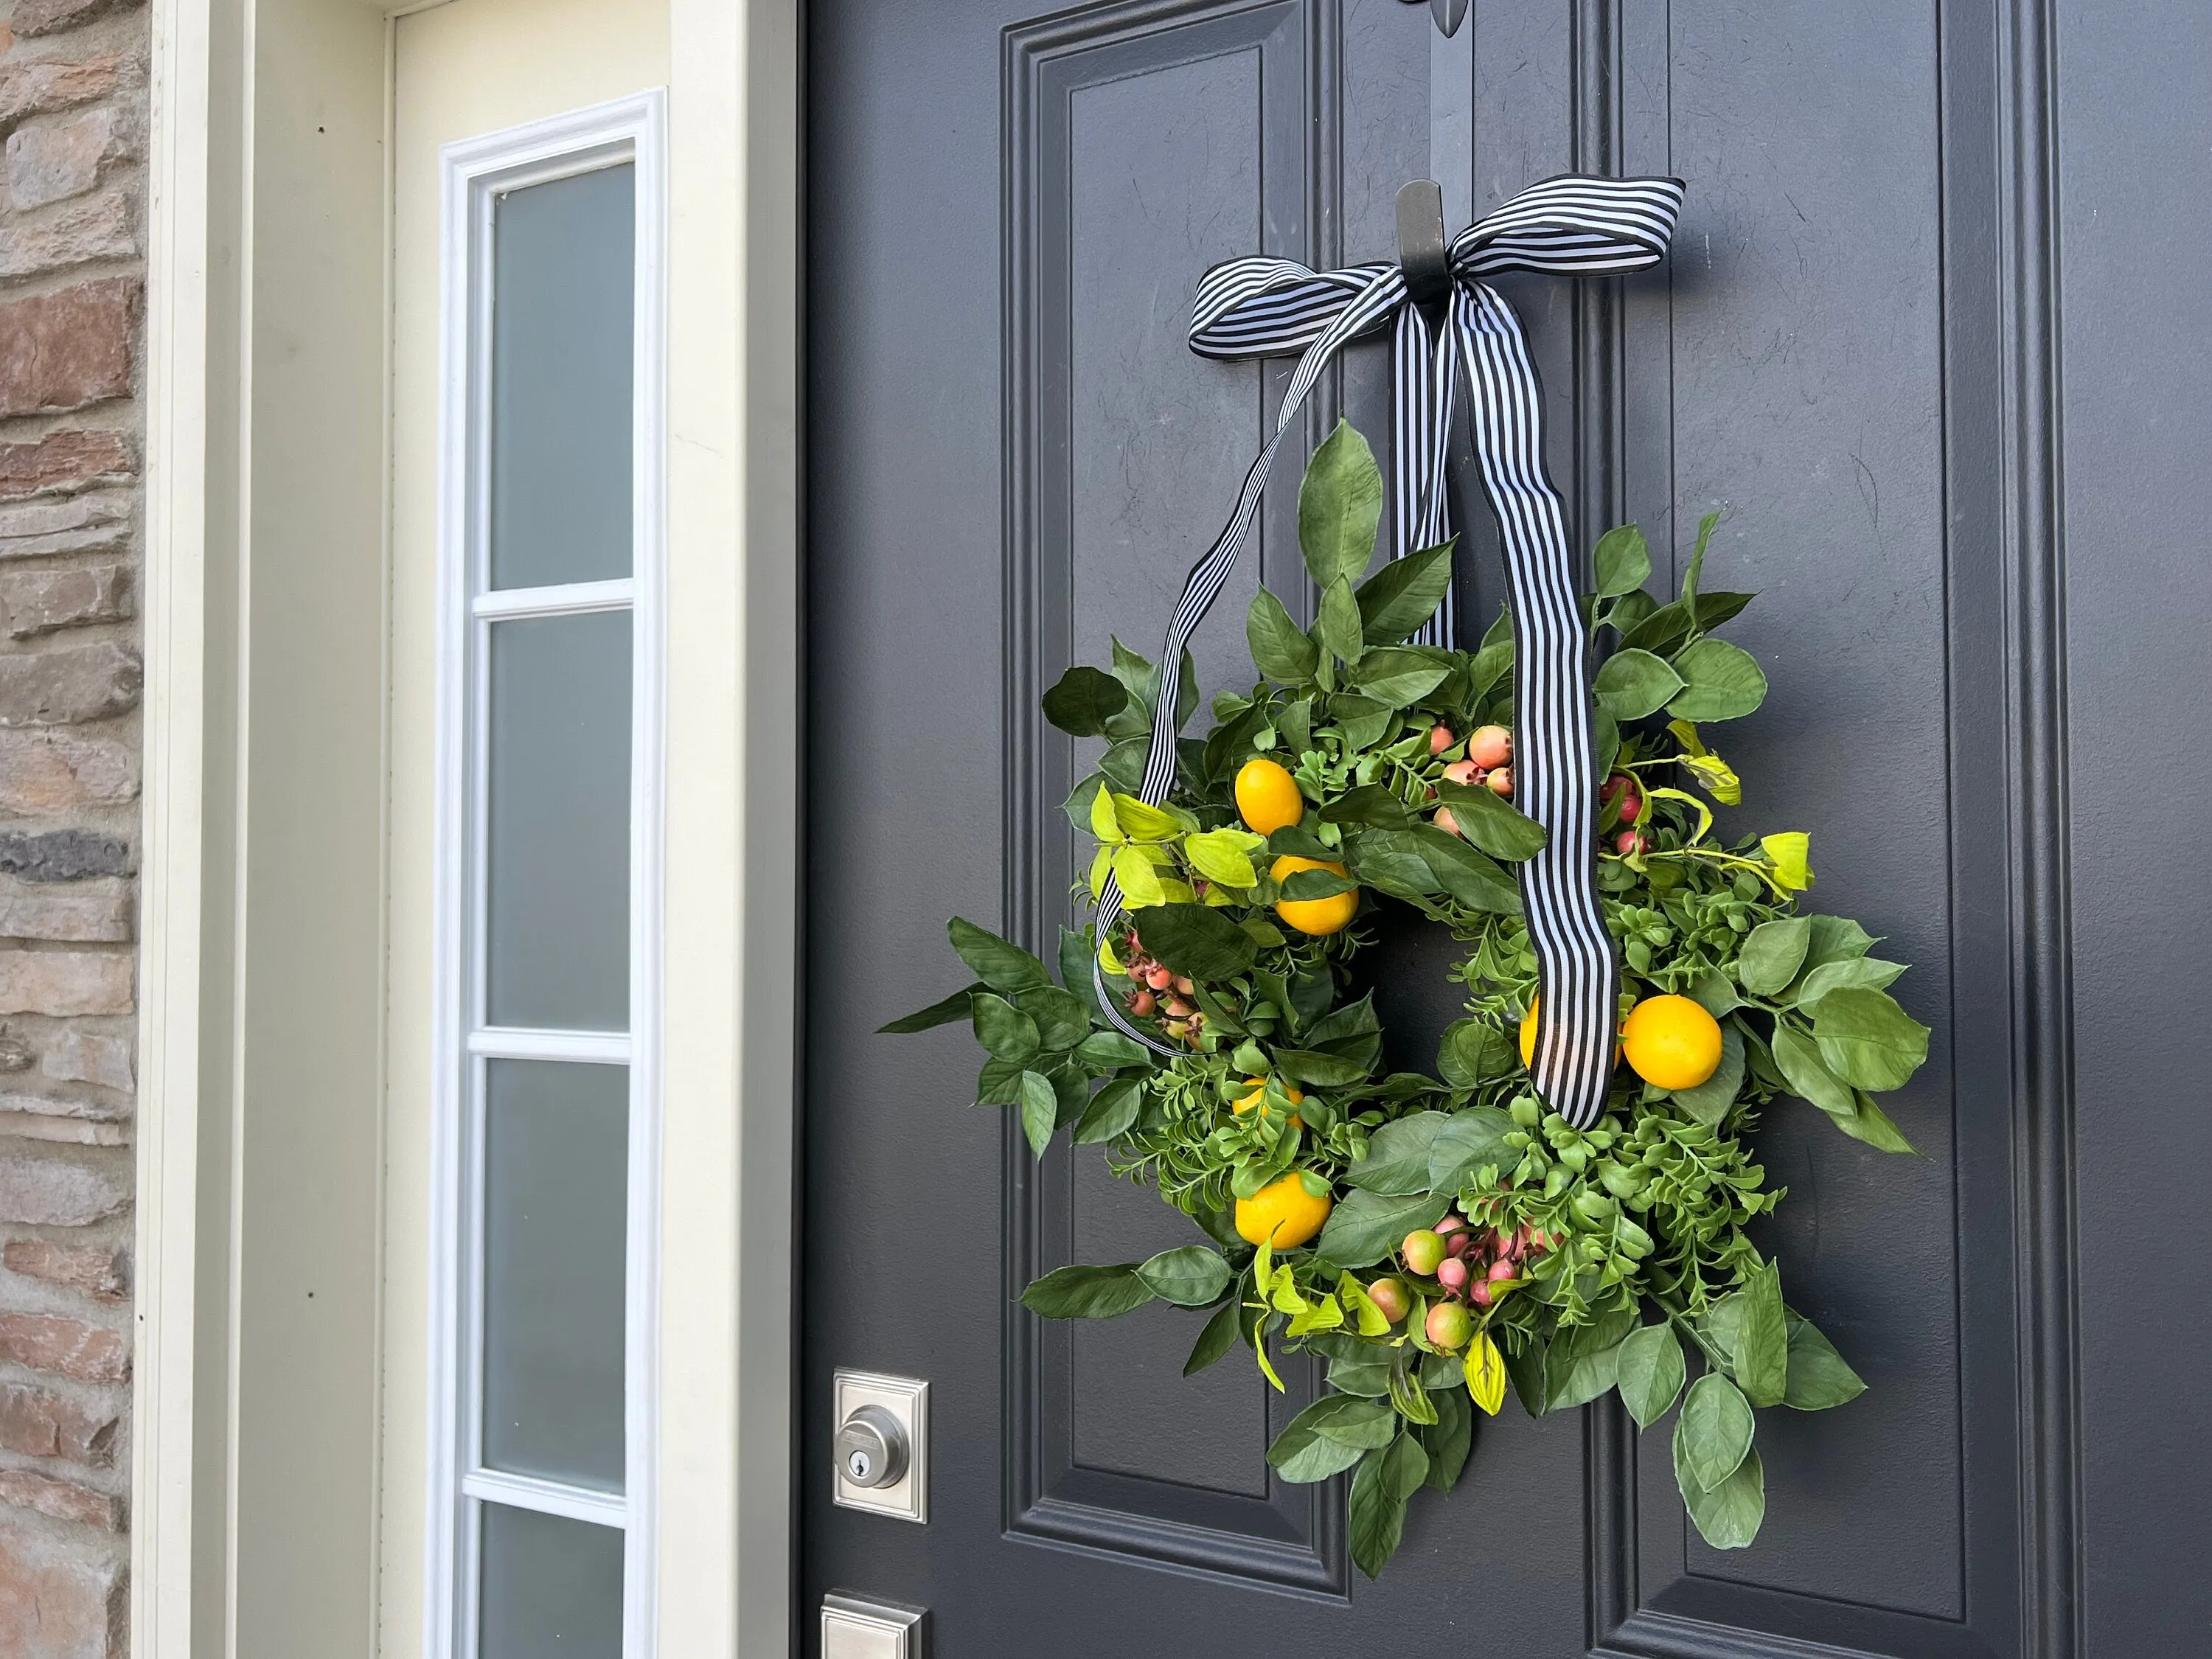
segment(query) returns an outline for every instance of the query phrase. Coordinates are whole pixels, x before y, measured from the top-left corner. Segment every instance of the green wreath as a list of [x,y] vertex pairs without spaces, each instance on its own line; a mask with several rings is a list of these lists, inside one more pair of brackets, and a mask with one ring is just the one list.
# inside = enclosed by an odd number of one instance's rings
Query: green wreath
[[[1887,992],[1904,967],[1869,954],[1875,940],[1854,921],[1800,910],[1812,878],[1802,832],[1722,842],[1706,799],[1736,806],[1741,783],[1699,728],[1755,711],[1767,681],[1750,654],[1715,635],[1752,596],[1698,589],[1712,517],[1706,518],[1676,598],[1654,598],[1645,538],[1631,525],[1601,538],[1586,614],[1601,663],[1594,682],[1601,778],[1598,883],[1624,969],[1622,1054],[1601,1121],[1578,1133],[1534,1094],[1526,1063],[1537,974],[1510,866],[1543,845],[1544,830],[1511,806],[1511,634],[1503,617],[1473,653],[1406,643],[1439,606],[1452,574],[1449,544],[1389,562],[1355,588],[1373,549],[1382,484],[1366,442],[1341,422],[1306,471],[1299,498],[1302,550],[1323,598],[1310,632],[1263,588],[1247,618],[1259,685],[1215,697],[1212,730],[1181,742],[1177,787],[1161,808],[1136,799],[1158,685],[1156,667],[1115,641],[1110,671],[1074,667],[1042,699],[1056,726],[1109,744],[1066,810],[1098,846],[1079,897],[1093,903],[1110,869],[1127,908],[1114,939],[1062,928],[1055,965],[957,917],[951,940],[976,982],[884,1030],[907,1033],[967,1017],[986,1053],[976,1101],[1013,1107],[1037,1156],[1063,1130],[1192,1218],[1208,1238],[1134,1264],[1061,1267],[1028,1286],[1022,1304],[1050,1318],[1112,1317],[1156,1300],[1207,1311],[1186,1376],[1244,1345],[1278,1390],[1271,1346],[1320,1354],[1330,1389],[1288,1424],[1267,1455],[1284,1480],[1314,1482],[1351,1469],[1351,1553],[1372,1577],[1395,1551],[1412,1494],[1454,1486],[1471,1449],[1474,1407],[1495,1414],[1508,1385],[1534,1416],[1618,1394],[1641,1429],[1681,1403],[1672,1438],[1675,1475],[1692,1522],[1717,1548],[1748,1546],[1765,1509],[1753,1409],[1840,1406],[1865,1384],[1784,1293],[1744,1228],[1781,1201],[1745,1143],[1768,1104],[1792,1095],[1881,1151],[1913,1150],[1871,1097],[1904,1085],[1925,1058],[1928,1034]],[[1432,1074],[1382,1072],[1382,1028],[1358,973],[1373,915],[1408,906],[1462,940],[1467,1013],[1443,1033]],[[1094,990],[1094,954],[1123,1016],[1169,1053],[1115,1030]]]

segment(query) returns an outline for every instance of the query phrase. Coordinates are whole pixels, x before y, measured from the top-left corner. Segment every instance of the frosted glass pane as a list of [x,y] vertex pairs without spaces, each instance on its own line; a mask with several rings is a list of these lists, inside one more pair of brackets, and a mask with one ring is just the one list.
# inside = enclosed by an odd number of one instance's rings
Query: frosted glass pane
[[496,199],[494,220],[490,489],[490,582],[496,589],[623,577],[631,572],[631,467],[634,278],[634,168],[627,164],[506,192]]
[[617,1528],[489,1504],[483,1509],[479,1659],[621,1659],[623,1533]]
[[629,1024],[631,619],[626,611],[502,621],[490,626],[487,981],[488,1018],[495,1025],[618,1031]]
[[610,1491],[623,1489],[628,1073],[623,1066],[496,1059],[488,1062],[484,1158],[483,1460],[486,1467]]

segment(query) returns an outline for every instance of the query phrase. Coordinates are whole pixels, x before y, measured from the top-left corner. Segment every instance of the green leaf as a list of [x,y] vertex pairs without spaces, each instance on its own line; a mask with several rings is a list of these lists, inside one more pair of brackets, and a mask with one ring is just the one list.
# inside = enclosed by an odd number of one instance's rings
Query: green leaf
[[1042,962],[1027,951],[956,915],[947,925],[953,948],[980,980],[994,989],[1006,994],[1051,982]]
[[1673,1100],[1700,1123],[1717,1128],[1739,1094],[1747,1070],[1742,1034],[1733,1020],[1722,1023],[1723,1050],[1720,1063],[1706,1082],[1691,1089],[1672,1091]]
[[1831,990],[1848,986],[1881,990],[1905,972],[1905,965],[1872,957],[1860,957],[1826,963],[1804,973],[1793,998],[1800,1009],[1811,1009]]
[[1232,1273],[1228,1264],[1217,1251],[1194,1244],[1159,1253],[1142,1263],[1137,1272],[1146,1285],[1160,1299],[1184,1307],[1200,1307],[1211,1304],[1228,1288]]
[[1617,1382],[1621,1398],[1640,1429],[1647,1428],[1670,1409],[1681,1389],[1686,1371],[1683,1349],[1669,1322],[1662,1322],[1640,1327],[1622,1341],[1617,1358]]
[[1929,1029],[1911,1019],[1887,993],[1867,988],[1846,986],[1828,992],[1814,1010],[1814,1034],[1822,1057],[1832,1072],[1857,1088],[1878,1091],[1900,1088],[1926,1060]]
[[1735,1340],[1733,1369],[1739,1385],[1753,1407],[1782,1404],[1787,1387],[1788,1342],[1778,1265],[1771,1261],[1751,1272],[1744,1287],[1744,1312]]
[[1238,1302],[1232,1298],[1216,1311],[1202,1329],[1181,1373],[1187,1378],[1214,1364],[1234,1346],[1238,1338],[1237,1320],[1243,1310]]
[[[1267,1452],[1267,1460],[1285,1481],[1300,1484],[1317,1482],[1334,1475],[1358,1462],[1370,1449],[1364,1445],[1327,1436],[1304,1424],[1304,1419],[1316,1407],[1310,1407],[1286,1427]],[[1373,1411],[1385,1443],[1395,1428],[1395,1415],[1386,1404],[1338,1395],[1316,1402],[1316,1406],[1333,1406],[1340,1402],[1368,1407]]]
[[1805,963],[1808,970],[1831,963],[1858,958],[1866,955],[1876,941],[1856,921],[1848,918],[1816,914],[1808,918],[1812,927],[1811,940]]
[[1430,1150],[1439,1131],[1451,1120],[1441,1112],[1422,1111],[1386,1123],[1370,1135],[1366,1158],[1349,1164],[1342,1179],[1358,1189],[1383,1196],[1424,1194],[1431,1191]]
[[977,993],[971,998],[973,1025],[980,1044],[995,1059],[1014,1065],[1024,1065],[1037,1054],[1042,1045],[1037,1023],[1003,998],[987,993]]
[[1263,587],[1256,592],[1247,613],[1248,644],[1255,666],[1266,678],[1286,684],[1298,684],[1312,679],[1318,662],[1318,647],[1297,625],[1278,598]]
[[1050,1079],[1033,1070],[1022,1071],[1018,1082],[1021,1121],[1024,1133],[1036,1158],[1043,1158],[1059,1123],[1060,1097]]
[[1743,1548],[1754,1540],[1763,1518],[1765,1504],[1763,1467],[1756,1449],[1749,1451],[1734,1473],[1711,1492],[1701,1489],[1684,1462],[1680,1428],[1679,1422],[1674,1440],[1676,1479],[1690,1516],[1708,1545],[1719,1549]]
[[1516,862],[1528,859],[1543,848],[1548,838],[1545,829],[1486,787],[1462,786],[1447,781],[1436,785],[1440,801],[1450,809],[1462,834],[1483,852],[1497,859]]
[[1424,1484],[1435,1490],[1449,1493],[1463,1469],[1473,1443],[1474,1409],[1467,1393],[1455,1387],[1431,1395],[1431,1402],[1437,1414],[1437,1422],[1417,1432],[1429,1462]]
[[1847,1402],[1864,1392],[1867,1386],[1813,1322],[1794,1313],[1789,1314],[1787,1386],[1783,1403],[1793,1408],[1808,1411],[1828,1409]]
[[1449,1206],[1449,1194],[1382,1195],[1354,1189],[1334,1206],[1314,1248],[1318,1255],[1344,1268],[1357,1268],[1374,1265],[1395,1249],[1407,1232],[1435,1224]]
[[1714,1299],[1701,1326],[1705,1335],[1720,1352],[1725,1362],[1731,1366],[1747,1310],[1747,1298],[1739,1290]]
[[986,988],[979,981],[921,1010],[890,1022],[877,1029],[879,1034],[911,1034],[971,1017],[970,998]]
[[1488,1105],[1473,1105],[1452,1115],[1437,1133],[1431,1145],[1428,1172],[1430,1189],[1454,1196],[1472,1182],[1476,1171],[1486,1164],[1509,1170],[1519,1159],[1504,1139],[1516,1127],[1505,1110]]
[[1376,783],[1353,787],[1324,806],[1320,815],[1324,822],[1391,830],[1405,829],[1417,821],[1413,812],[1389,788]]
[[1233,888],[1244,889],[1255,885],[1259,877],[1251,861],[1250,852],[1264,845],[1264,839],[1243,830],[1222,828],[1186,836],[1182,848],[1194,871],[1207,880]]
[[1646,539],[1638,526],[1632,524],[1611,529],[1599,539],[1593,554],[1593,566],[1596,592],[1601,597],[1613,598],[1641,588],[1652,573]]
[[1348,580],[1340,578],[1325,587],[1318,608],[1315,635],[1320,644],[1347,664],[1358,664],[1365,649],[1357,605]]
[[1829,1069],[1816,1042],[1788,1021],[1778,1020],[1769,1045],[1789,1091],[1841,1121],[1856,1115],[1856,1104],[1850,1089]]
[[1098,1091],[1075,1125],[1072,1134],[1075,1144],[1092,1144],[1113,1140],[1125,1133],[1134,1125],[1143,1103],[1144,1085],[1139,1079],[1124,1079],[1110,1082]]
[[1400,1545],[1407,1502],[1427,1477],[1427,1455],[1412,1434],[1401,1434],[1385,1450],[1370,1455],[1360,1464],[1352,1481],[1349,1504],[1350,1546],[1353,1560],[1370,1580],[1376,1577]]
[[1845,1133],[1881,1151],[1893,1153],[1914,1154],[1916,1148],[1869,1095],[1862,1091],[1854,1093],[1855,1111],[1848,1116],[1837,1115],[1836,1125]]
[[1097,1030],[1085,1037],[1073,1048],[1076,1058],[1094,1071],[1102,1072],[1150,1063],[1150,1053],[1141,1045],[1116,1031]]
[[1090,1030],[1090,1011],[1082,1000],[1068,991],[1049,985],[1020,992],[1014,1000],[1017,1006],[1036,1022],[1042,1049],[1057,1052],[1071,1049],[1082,1041]]
[[1767,681],[1763,671],[1747,652],[1725,641],[1705,635],[1692,641],[1674,657],[1671,666],[1686,688],[1665,705],[1670,714],[1692,721],[1726,720],[1747,715],[1758,708],[1767,693]]
[[1405,708],[1420,701],[1442,684],[1450,672],[1449,665],[1439,664],[1430,653],[1415,648],[1395,646],[1370,649],[1361,657],[1351,682],[1365,696],[1392,708]]
[[1074,736],[1103,735],[1109,720],[1124,709],[1129,700],[1127,689],[1115,678],[1092,666],[1079,665],[1071,668],[1041,698],[1042,711],[1053,726]]
[[1314,453],[1298,492],[1298,535],[1304,562],[1316,586],[1326,590],[1340,579],[1348,584],[1361,575],[1373,555],[1383,501],[1383,479],[1365,438],[1341,417],[1335,428]]
[[1365,640],[1370,646],[1394,644],[1413,635],[1433,615],[1450,586],[1454,541],[1449,541],[1389,561],[1356,591]]
[[1218,908],[1194,903],[1170,903],[1139,910],[1133,918],[1140,942],[1152,956],[1176,973],[1197,981],[1222,981],[1249,969],[1256,958],[1257,946],[1253,938]]
[[1694,611],[1698,604],[1698,586],[1703,565],[1713,532],[1721,520],[1723,514],[1717,510],[1705,514],[1701,519],[1692,554],[1685,574],[1681,598],[1682,602]]
[[[1277,1069],[1293,1080],[1324,1088],[1346,1086],[1364,1080],[1373,1068],[1370,1061],[1354,1056],[1315,1051],[1283,1049],[1274,1053]],[[1340,1259],[1343,1265],[1358,1265]]]
[[1758,995],[1771,997],[1780,994],[1796,976],[1808,949],[1812,925],[1809,917],[1792,916],[1763,922],[1747,935],[1736,965],[1737,977],[1746,990]]
[[1628,1310],[1614,1310],[1584,1325],[1566,1328],[1548,1345],[1545,1356],[1547,1412],[1567,1409],[1594,1401],[1616,1384],[1620,1346],[1636,1323],[1635,1315]]
[[1644,650],[1630,647],[1618,650],[1607,658],[1596,674],[1593,689],[1600,704],[1620,720],[1641,720],[1660,710],[1685,690],[1685,681],[1663,659]]
[[1280,885],[1280,898],[1297,902],[1326,898],[1356,890],[1358,884],[1350,878],[1325,870],[1310,869],[1293,872]]
[[1454,1089],[1472,1089],[1487,1079],[1504,1076],[1518,1064],[1512,1041],[1504,1031],[1482,1021],[1468,1018],[1454,1022],[1443,1033],[1437,1053],[1437,1075]]
[[1033,1313],[1049,1318],[1103,1318],[1117,1316],[1154,1300],[1154,1294],[1141,1280],[1135,1263],[1110,1266],[1073,1265],[1058,1268],[1031,1283],[1018,1300]]
[[1098,1006],[1093,969],[1097,959],[1094,939],[1089,930],[1079,932],[1062,926],[1059,929],[1056,967],[1061,984],[1081,1000],[1090,1018],[1100,1024],[1105,1024],[1103,1013]]
[[1751,1406],[1735,1383],[1717,1372],[1708,1372],[1692,1383],[1684,1401],[1675,1434],[1678,1465],[1686,1466],[1701,1492],[1710,1493],[1741,1464],[1751,1447],[1755,1425]]

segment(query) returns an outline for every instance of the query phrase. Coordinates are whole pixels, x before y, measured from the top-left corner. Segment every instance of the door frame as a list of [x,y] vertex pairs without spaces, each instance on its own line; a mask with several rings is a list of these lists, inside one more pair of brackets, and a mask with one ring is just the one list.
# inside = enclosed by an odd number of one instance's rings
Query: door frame
[[[131,1639],[141,1659],[199,1659],[237,1651],[240,1630],[276,1618],[321,1632],[332,1656],[411,1653],[422,1625],[379,1611],[421,1568],[383,1540],[422,1473],[404,1442],[424,1407],[361,1386],[328,1396],[304,1387],[258,1262],[297,1257],[353,1291],[346,1343],[383,1355],[383,1191],[374,1170],[344,1172],[370,1196],[357,1214],[270,1195],[325,1178],[317,1129],[380,1121],[383,1079],[326,1076],[317,1055],[382,1052],[382,1009],[286,990],[327,965],[380,972],[386,829],[327,776],[378,782],[387,748],[389,538],[390,96],[395,18],[374,0],[155,0],[146,361],[145,728]],[[782,1656],[793,1630],[794,1172],[799,846],[792,775],[799,744],[799,0],[665,0],[672,66],[668,91],[670,427],[665,758],[673,793],[664,828],[666,915],[661,1256],[682,1266],[681,1314],[661,1331],[655,1615],[665,1652]],[[268,903],[247,855],[310,840],[331,869],[327,905]],[[276,1547],[240,1548],[241,1498],[271,1484],[301,1443],[321,1449],[332,1478],[291,1481]],[[337,756],[302,727],[335,706],[371,738]],[[283,649],[293,617],[335,630],[331,651]],[[367,650],[383,675],[338,677]],[[319,262],[357,281],[310,281]],[[262,1103],[289,1085],[288,1114]]]

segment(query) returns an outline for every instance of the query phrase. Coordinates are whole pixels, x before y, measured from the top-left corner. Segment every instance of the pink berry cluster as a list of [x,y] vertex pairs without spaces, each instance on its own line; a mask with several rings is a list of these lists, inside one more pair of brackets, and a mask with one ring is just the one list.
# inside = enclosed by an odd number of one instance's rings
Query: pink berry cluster
[[1650,850],[1650,838],[1636,824],[1643,811],[1644,799],[1637,780],[1627,774],[1613,773],[1600,787],[1601,821],[1619,826],[1613,836],[1612,850],[1622,857],[1635,857]]
[[1145,951],[1133,929],[1125,937],[1125,960],[1131,989],[1126,1003],[1130,1012],[1139,1018],[1163,1018],[1166,1034],[1172,1039],[1196,1043],[1204,1024],[1205,1014],[1190,1000],[1195,989],[1190,978],[1176,975]]
[[[1462,744],[1455,733],[1447,725],[1434,725],[1428,737],[1431,758],[1443,761],[1443,780],[1463,787],[1486,787],[1500,797],[1510,799],[1513,795],[1512,738],[1508,728],[1492,724],[1478,727]],[[1433,823],[1450,834],[1462,833],[1449,807],[1438,807],[1433,814]]]
[[[1523,1261],[1531,1254],[1550,1249],[1549,1235],[1524,1226],[1510,1233],[1476,1228],[1453,1209],[1431,1227],[1414,1230],[1403,1239],[1397,1255],[1407,1274],[1416,1279],[1430,1304],[1424,1332],[1431,1346],[1449,1352],[1464,1346],[1474,1332],[1467,1304],[1486,1308],[1501,1291],[1496,1288],[1520,1277]],[[1394,1323],[1406,1317],[1413,1307],[1413,1290],[1402,1277],[1386,1273],[1366,1287],[1370,1300]]]

